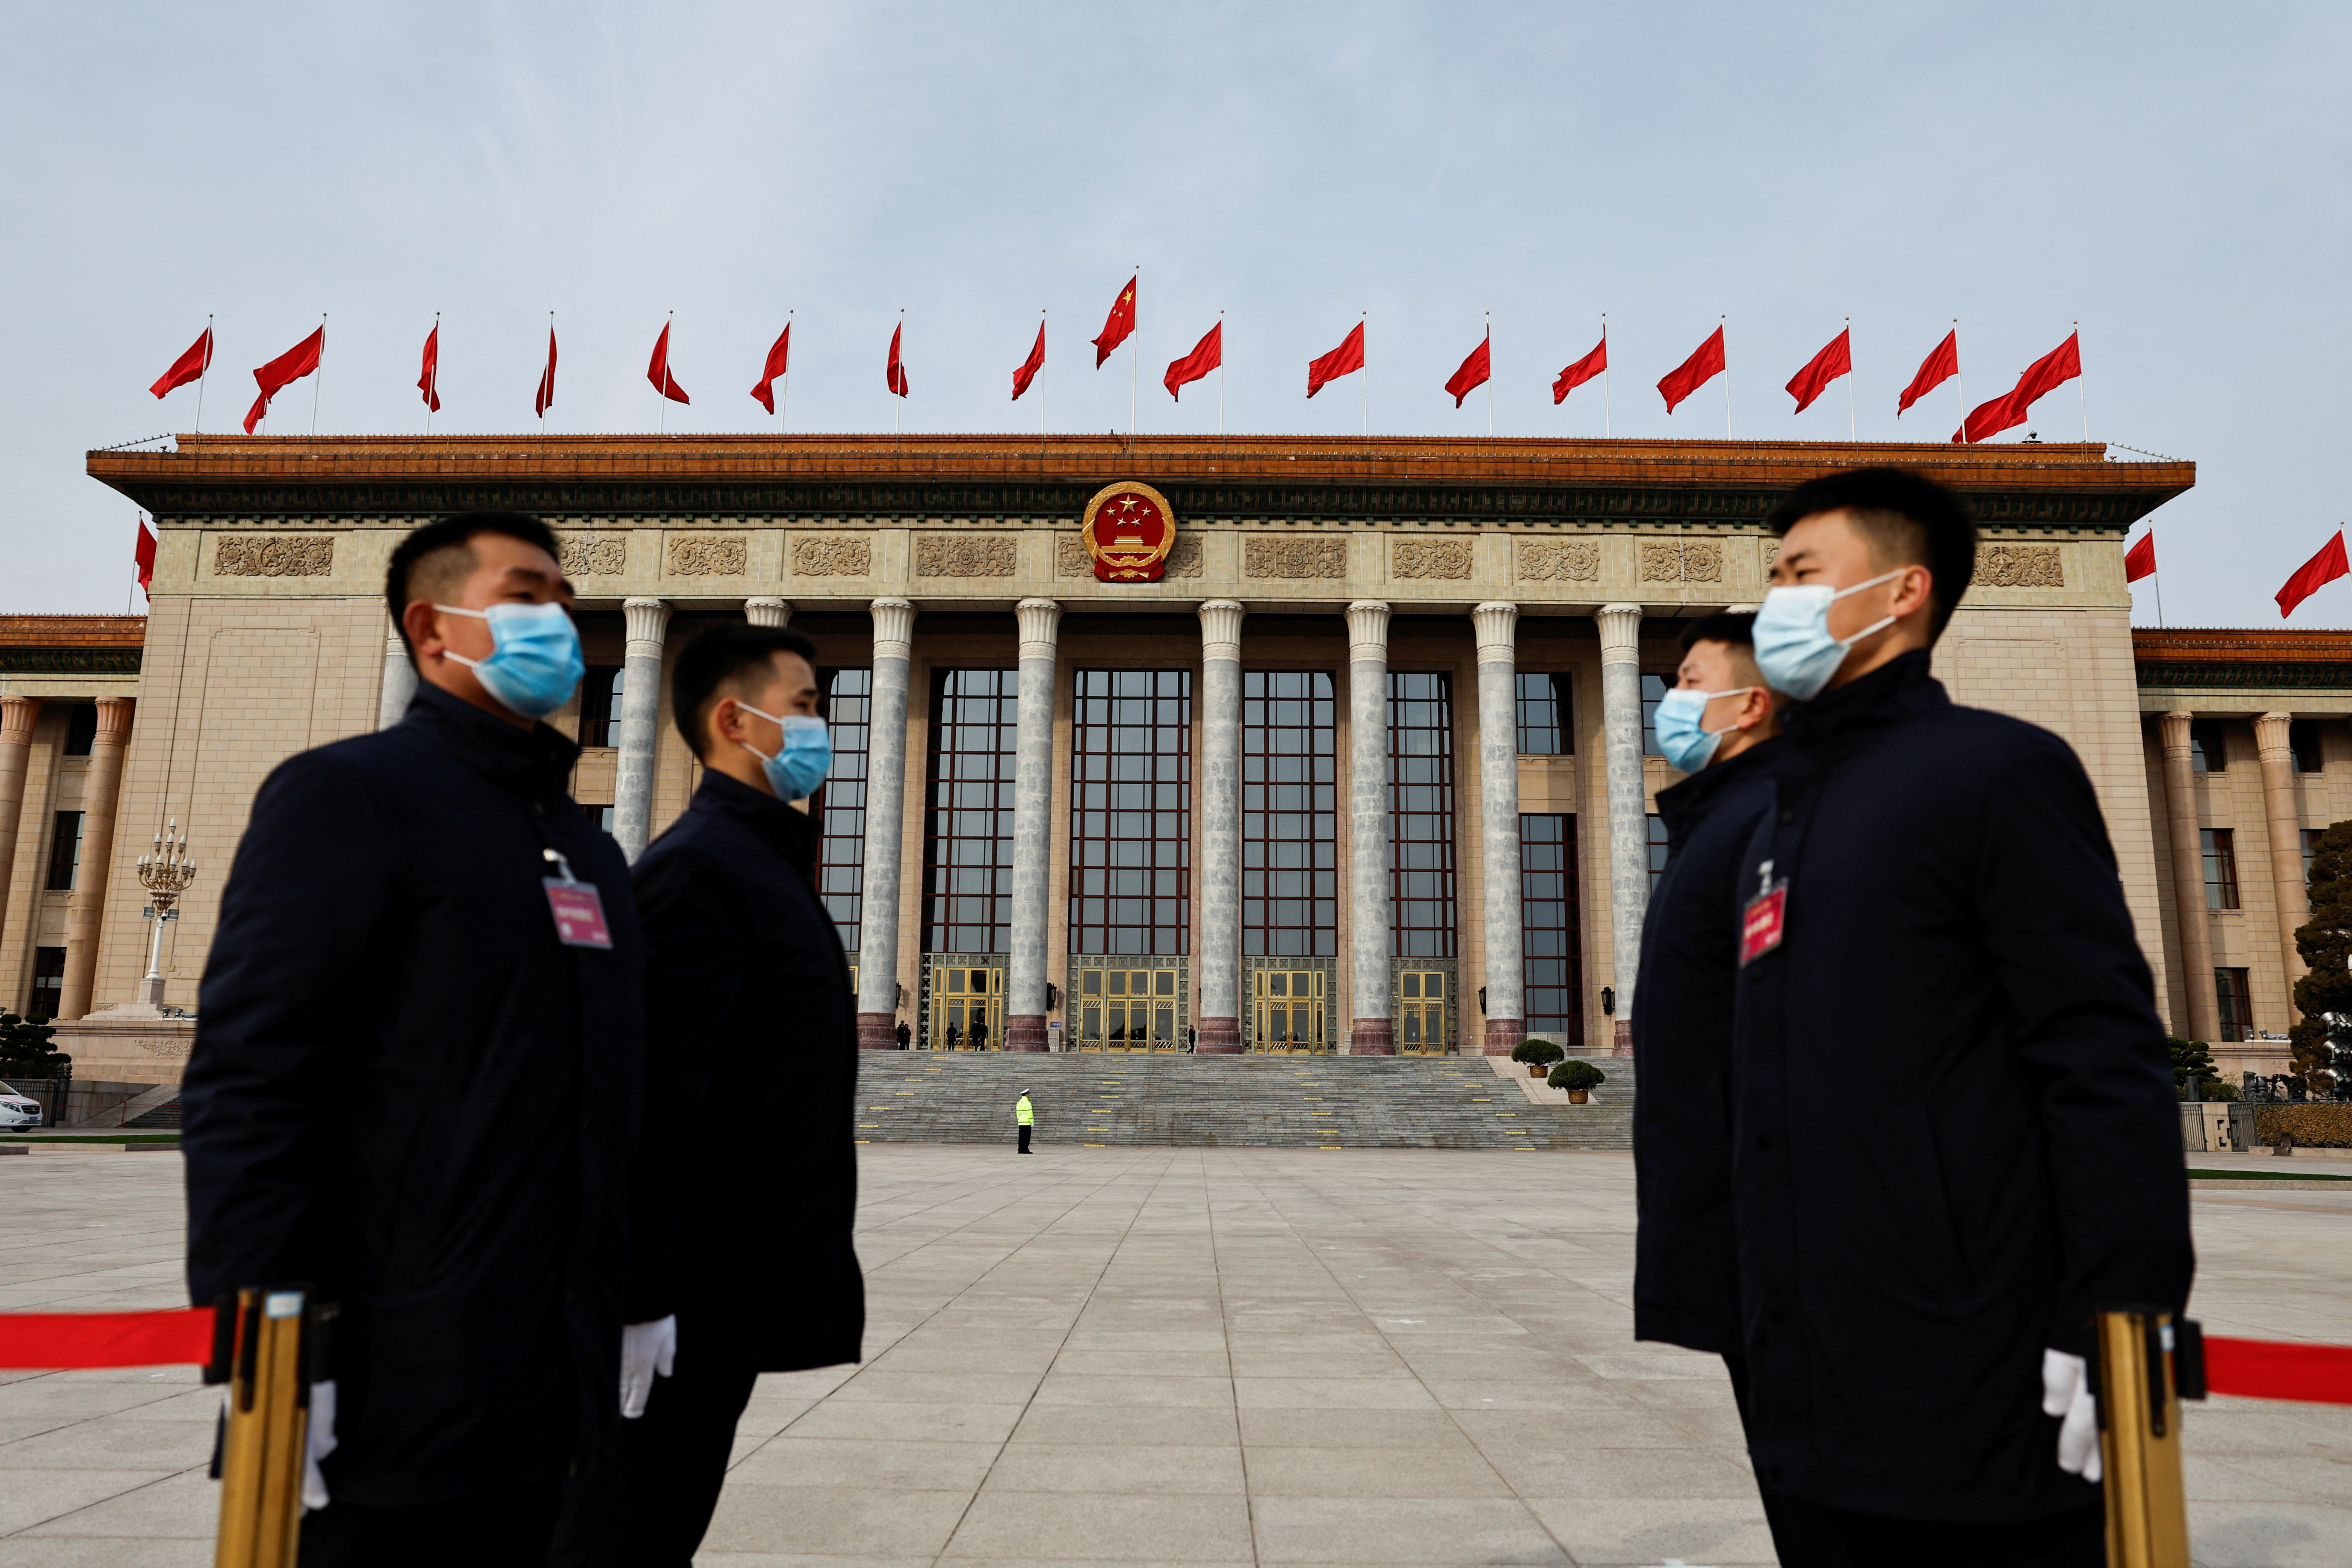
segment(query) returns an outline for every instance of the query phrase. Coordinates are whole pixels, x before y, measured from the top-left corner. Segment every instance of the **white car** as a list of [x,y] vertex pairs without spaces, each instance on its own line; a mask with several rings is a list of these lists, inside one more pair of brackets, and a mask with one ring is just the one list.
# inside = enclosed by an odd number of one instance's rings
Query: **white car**
[[0,1081],[0,1129],[38,1127],[43,1121],[43,1108],[37,1101],[18,1094],[7,1084]]

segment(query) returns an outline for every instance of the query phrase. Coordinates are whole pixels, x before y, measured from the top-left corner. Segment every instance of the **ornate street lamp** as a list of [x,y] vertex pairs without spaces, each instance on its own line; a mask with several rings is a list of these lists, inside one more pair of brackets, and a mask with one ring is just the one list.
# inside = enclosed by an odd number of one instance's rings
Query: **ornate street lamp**
[[175,904],[196,878],[197,865],[184,857],[186,839],[173,818],[154,839],[152,852],[140,856],[136,863],[137,876],[152,900],[142,915],[154,922],[149,971],[142,982],[141,1002],[160,1007],[165,984],[160,972],[160,949],[165,921],[178,919]]

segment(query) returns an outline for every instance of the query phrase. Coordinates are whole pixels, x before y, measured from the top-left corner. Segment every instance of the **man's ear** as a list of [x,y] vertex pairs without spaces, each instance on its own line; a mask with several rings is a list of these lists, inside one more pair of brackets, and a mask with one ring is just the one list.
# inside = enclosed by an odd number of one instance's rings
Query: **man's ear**
[[1899,617],[1910,615],[1924,607],[1932,609],[1934,595],[1932,570],[1922,564],[1909,563],[1910,575],[1898,584],[1898,591],[1890,607],[1891,612]]
[[420,661],[432,653],[438,653],[444,645],[434,630],[436,611],[432,604],[423,599],[408,603],[403,613],[401,625],[415,658]]

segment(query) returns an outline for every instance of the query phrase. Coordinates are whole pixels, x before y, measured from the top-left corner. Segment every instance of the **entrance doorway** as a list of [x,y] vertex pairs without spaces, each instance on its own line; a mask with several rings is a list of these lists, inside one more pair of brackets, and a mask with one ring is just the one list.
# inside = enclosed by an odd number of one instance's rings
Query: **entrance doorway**
[[1251,970],[1251,1050],[1273,1054],[1312,1054],[1328,1050],[1328,975],[1321,968],[1260,967]]
[[1397,1048],[1401,1054],[1444,1055],[1454,1045],[1454,1011],[1449,975],[1444,969],[1401,966],[1394,971]]
[[1005,969],[1001,962],[935,956],[927,964],[927,990],[922,1043],[930,1049],[1003,1049]]
[[1073,1048],[1108,1051],[1181,1051],[1186,1048],[1186,988],[1183,970],[1173,966],[1131,967],[1116,959],[1089,960],[1082,966],[1074,959],[1071,978],[1077,993],[1072,1012]]

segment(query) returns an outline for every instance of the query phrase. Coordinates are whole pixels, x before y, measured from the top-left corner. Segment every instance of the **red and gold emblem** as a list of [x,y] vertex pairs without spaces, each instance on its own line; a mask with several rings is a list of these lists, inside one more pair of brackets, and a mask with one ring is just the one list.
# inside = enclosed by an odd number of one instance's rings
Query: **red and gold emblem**
[[1106,583],[1138,583],[1160,581],[1173,542],[1175,518],[1165,498],[1156,489],[1140,482],[1124,481],[1106,487],[1088,502],[1084,514],[1081,535],[1093,560],[1096,578]]

